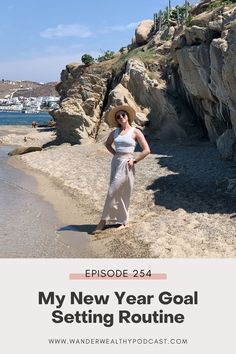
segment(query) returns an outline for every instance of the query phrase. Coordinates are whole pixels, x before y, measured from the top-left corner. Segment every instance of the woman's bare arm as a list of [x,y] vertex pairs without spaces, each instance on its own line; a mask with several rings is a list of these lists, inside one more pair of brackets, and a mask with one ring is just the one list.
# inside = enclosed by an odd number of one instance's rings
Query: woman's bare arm
[[142,152],[138,154],[136,158],[135,159],[137,162],[143,159],[150,153],[150,149],[148,144],[142,132],[138,129],[136,129],[135,132],[135,138],[138,142],[142,149]]
[[117,154],[116,153],[112,146],[114,139],[114,131],[112,131],[109,135],[107,140],[105,144],[106,147],[109,152],[113,155]]
[[[143,159],[150,153],[150,149],[148,144],[143,134],[139,129],[135,129],[135,133],[134,137],[136,141],[137,140],[140,145],[142,149],[142,152],[137,155],[137,157],[135,157],[135,161],[137,162]],[[132,168],[134,164],[134,160],[132,159],[131,158],[128,162],[129,169],[130,168]]]

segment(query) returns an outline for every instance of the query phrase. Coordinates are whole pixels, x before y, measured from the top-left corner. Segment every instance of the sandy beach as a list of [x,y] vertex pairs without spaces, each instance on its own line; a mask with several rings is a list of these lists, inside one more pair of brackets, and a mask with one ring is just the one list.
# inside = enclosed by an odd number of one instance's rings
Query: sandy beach
[[[89,256],[96,257],[135,258],[210,258],[227,257],[231,258],[236,256],[235,238],[236,232],[236,216],[235,197],[231,196],[227,189],[230,180],[234,178],[236,166],[232,162],[221,159],[215,147],[208,140],[165,143],[153,139],[150,143],[151,153],[147,158],[136,165],[135,188],[131,202],[130,213],[130,228],[118,231],[113,227],[109,227],[100,235],[90,235],[100,217],[108,186],[111,156],[106,150],[102,143],[79,145],[62,144],[58,146],[50,145],[42,150],[19,156],[10,157],[9,163],[14,166],[37,178],[39,194],[53,205],[60,219],[64,224],[64,230],[70,231],[65,241],[72,249],[77,247],[86,240],[86,248]],[[0,138],[2,144],[14,144],[22,146],[41,146],[55,139],[54,131],[40,131],[30,128],[22,134],[17,127],[14,133],[6,129],[6,135]]]

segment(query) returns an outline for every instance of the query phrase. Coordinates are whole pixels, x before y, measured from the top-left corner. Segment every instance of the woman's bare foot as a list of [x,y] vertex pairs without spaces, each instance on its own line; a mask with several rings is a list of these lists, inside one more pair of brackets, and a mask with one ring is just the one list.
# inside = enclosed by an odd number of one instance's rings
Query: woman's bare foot
[[125,228],[128,228],[129,226],[129,224],[122,224],[115,229],[116,230],[118,230],[116,231],[121,230]]
[[100,220],[100,222],[98,224],[96,228],[92,233],[92,234],[96,234],[101,232],[105,229],[106,221],[104,220]]

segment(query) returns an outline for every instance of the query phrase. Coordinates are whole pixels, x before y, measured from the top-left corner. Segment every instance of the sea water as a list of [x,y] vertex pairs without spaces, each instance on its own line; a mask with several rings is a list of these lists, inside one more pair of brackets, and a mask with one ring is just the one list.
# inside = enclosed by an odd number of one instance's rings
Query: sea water
[[41,125],[47,124],[50,119],[52,118],[49,113],[45,112],[37,113],[31,113],[11,112],[0,112],[0,125],[30,125],[34,121]]
[[[62,227],[61,221],[57,217],[53,208],[50,204],[41,199],[37,193],[37,181],[31,176],[27,175],[20,170],[13,167],[8,163],[8,152],[14,149],[14,146],[8,146],[0,145],[0,258],[53,258],[57,257],[64,258],[82,257],[88,256],[87,249],[80,241],[85,236],[80,237],[78,231],[65,227],[65,231]],[[12,125],[31,125],[32,121],[36,121],[39,124],[46,124],[50,119],[49,113],[31,114],[25,114],[13,112],[0,112],[0,136],[8,133],[5,128],[1,130],[1,126]]]
[[0,149],[0,258],[53,258],[58,257],[69,258],[79,256],[79,250],[68,248],[67,244],[61,242],[56,231],[61,227],[61,223],[58,219],[52,206],[37,195],[37,181],[32,177],[27,175],[20,170],[13,167],[7,163],[8,157],[8,152],[13,148],[8,146],[2,146]]
[[[0,258],[37,257],[73,257],[70,250],[64,245],[56,241],[57,236],[56,232],[59,221],[51,205],[40,198],[37,193],[37,183],[34,178],[23,173],[22,171],[11,166],[7,163],[9,158],[8,153],[15,147],[9,146],[0,146]],[[32,121],[36,121],[39,124],[47,124],[51,117],[48,113],[32,114],[25,114],[17,112],[0,112],[0,137],[1,135],[1,126],[5,125],[31,125]]]

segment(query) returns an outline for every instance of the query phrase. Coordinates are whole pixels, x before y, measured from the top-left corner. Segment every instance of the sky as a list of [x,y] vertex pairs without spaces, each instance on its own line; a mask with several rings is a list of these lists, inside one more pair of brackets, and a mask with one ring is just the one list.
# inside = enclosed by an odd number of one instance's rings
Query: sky
[[[96,58],[107,50],[118,51],[121,47],[129,45],[137,26],[143,19],[153,19],[153,14],[167,6],[168,0],[76,0],[23,0],[13,1],[0,0],[1,17],[0,24],[0,42],[1,46],[0,65],[0,79],[11,80],[28,80],[40,82],[60,81],[60,74],[67,63],[80,62],[83,54],[87,53]],[[172,0],[172,6],[183,4],[185,0]]]

